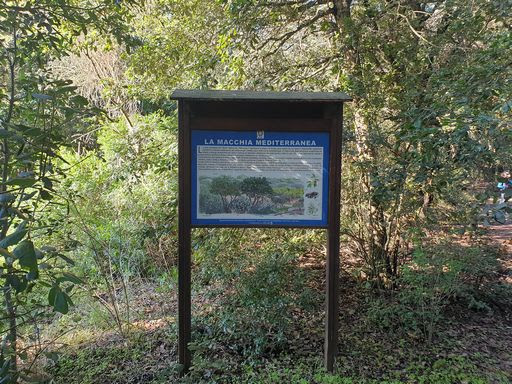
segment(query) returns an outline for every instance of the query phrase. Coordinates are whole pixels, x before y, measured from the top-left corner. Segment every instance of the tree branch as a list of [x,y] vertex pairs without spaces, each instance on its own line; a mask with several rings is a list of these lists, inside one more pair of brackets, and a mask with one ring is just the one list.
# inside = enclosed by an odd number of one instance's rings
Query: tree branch
[[331,1],[329,0],[289,0],[281,1],[267,1],[257,4],[258,6],[265,7],[282,7],[299,5],[299,9],[305,9],[320,5],[327,4]]
[[333,14],[333,9],[326,9],[318,12],[315,16],[308,20],[298,25],[295,29],[284,34],[278,37],[271,37],[260,46],[259,49],[262,49],[271,42],[278,42],[277,46],[271,52],[266,55],[267,56],[271,55],[277,52],[289,39],[302,30],[312,25],[317,21],[322,18],[328,15]]
[[425,42],[430,45],[434,45],[424,37],[418,32],[414,29],[409,20],[406,16],[397,12],[397,15],[405,19],[409,28],[413,33],[416,36],[421,40]]

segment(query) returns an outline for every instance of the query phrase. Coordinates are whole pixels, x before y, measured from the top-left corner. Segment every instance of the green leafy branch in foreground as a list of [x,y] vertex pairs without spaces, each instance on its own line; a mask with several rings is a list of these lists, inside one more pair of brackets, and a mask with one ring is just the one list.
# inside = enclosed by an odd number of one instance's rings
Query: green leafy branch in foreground
[[77,87],[70,82],[55,78],[48,69],[49,62],[67,54],[74,39],[92,27],[107,32],[121,18],[122,8],[110,2],[100,2],[94,8],[81,7],[65,1],[48,0],[44,1],[6,1],[0,8],[0,63],[6,70],[0,74],[0,80],[8,86],[0,91],[0,139],[1,143],[0,176],[0,279],[5,310],[0,320],[2,340],[0,348],[0,383],[16,383],[21,378],[28,379],[17,361],[27,359],[29,351],[38,357],[42,347],[39,343],[33,348],[20,334],[31,325],[36,326],[39,319],[49,314],[48,307],[65,315],[73,303],[71,298],[74,285],[81,284],[81,280],[64,269],[73,262],[55,248],[45,244],[54,230],[66,222],[66,201],[59,194],[58,181],[65,176],[67,164],[58,153],[61,146],[68,145],[67,132],[85,123],[88,118],[98,114],[99,110],[89,108],[87,100],[77,93]]

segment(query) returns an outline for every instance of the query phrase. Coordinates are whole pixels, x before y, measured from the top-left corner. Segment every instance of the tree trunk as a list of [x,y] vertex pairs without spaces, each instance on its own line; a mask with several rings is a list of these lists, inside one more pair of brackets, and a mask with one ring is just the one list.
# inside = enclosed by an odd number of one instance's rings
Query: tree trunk
[[[4,296],[7,315],[9,322],[8,339],[9,337],[9,347],[5,350],[10,350],[9,353],[10,364],[9,371],[13,373],[14,378],[12,382],[15,383],[17,380],[17,327],[16,308],[12,294],[12,288],[7,281],[4,286]],[[13,273],[12,269],[12,265],[10,262],[7,267],[9,274]]]
[[[357,154],[357,160],[364,165],[361,169],[363,182],[361,186],[363,195],[363,204],[367,205],[367,220],[362,222],[363,230],[366,239],[370,264],[376,267],[370,273],[370,278],[378,281],[379,285],[382,285],[382,274],[391,279],[395,276],[397,268],[397,262],[388,250],[389,238],[392,234],[387,231],[389,227],[384,208],[376,195],[373,180],[378,174],[377,164],[378,156],[371,142],[369,123],[363,113],[364,84],[360,84],[360,95],[355,95],[355,100],[352,106],[354,118],[355,143]],[[361,65],[357,36],[352,36],[351,44],[343,47],[345,71],[359,74],[359,78],[363,78],[363,69]],[[334,13],[337,26],[342,34],[351,33],[350,30],[344,31],[351,17],[351,10],[352,0],[335,0],[334,5]]]

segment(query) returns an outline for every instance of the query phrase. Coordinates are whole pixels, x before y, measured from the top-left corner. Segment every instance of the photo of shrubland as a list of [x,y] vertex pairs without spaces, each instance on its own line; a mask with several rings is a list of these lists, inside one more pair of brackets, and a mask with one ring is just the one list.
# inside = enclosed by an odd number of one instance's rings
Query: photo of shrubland
[[214,177],[204,176],[199,176],[199,214],[204,215],[227,214],[241,215],[245,214],[271,216],[281,216],[285,215],[300,216],[305,215],[304,204],[304,184],[301,179],[290,178],[256,177],[222,175]]
[[[0,384],[511,384],[512,372],[512,0],[0,0]],[[190,231],[191,369],[186,373],[179,352],[179,259],[184,260],[179,201],[184,169],[195,163],[179,157],[180,121],[199,131],[237,131],[237,119],[253,107],[230,108],[220,99],[217,108],[191,101],[202,113],[193,116],[171,98],[176,89],[204,92],[278,92],[319,93],[344,92],[354,100],[343,105],[343,115],[326,113],[308,101],[299,108],[288,133],[314,137],[305,128],[337,122],[342,143],[335,156],[325,156],[324,167],[340,161],[342,172],[337,175],[304,165],[301,178],[288,171],[239,171],[221,159],[238,154],[234,143],[198,144],[228,148],[217,160],[219,172],[208,162],[195,176],[194,212],[186,212],[204,221],[219,217],[237,223],[239,217],[257,225],[198,225]],[[333,372],[326,372],[323,357],[326,325],[327,241],[340,243],[339,306],[337,356]],[[324,228],[275,228],[258,222],[315,221],[328,204],[331,186],[341,187],[339,216],[325,215],[328,223],[339,218],[340,236],[328,238]],[[267,127],[283,127],[288,101],[254,115],[253,140],[274,140]],[[269,150],[268,156],[291,160],[287,152]],[[301,146],[305,159],[317,158],[316,150]],[[332,183],[327,177],[340,177],[340,185]],[[317,110],[319,119],[305,118]]]

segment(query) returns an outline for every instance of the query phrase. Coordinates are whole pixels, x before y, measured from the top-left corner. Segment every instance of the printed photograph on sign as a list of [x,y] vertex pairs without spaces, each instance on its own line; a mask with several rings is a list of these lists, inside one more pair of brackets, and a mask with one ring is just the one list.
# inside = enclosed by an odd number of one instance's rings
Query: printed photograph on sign
[[305,225],[322,225],[326,218],[326,212],[328,133],[302,133],[266,132],[192,131],[193,153],[193,192],[195,196],[193,211],[193,223],[240,223],[295,224],[302,221]]

